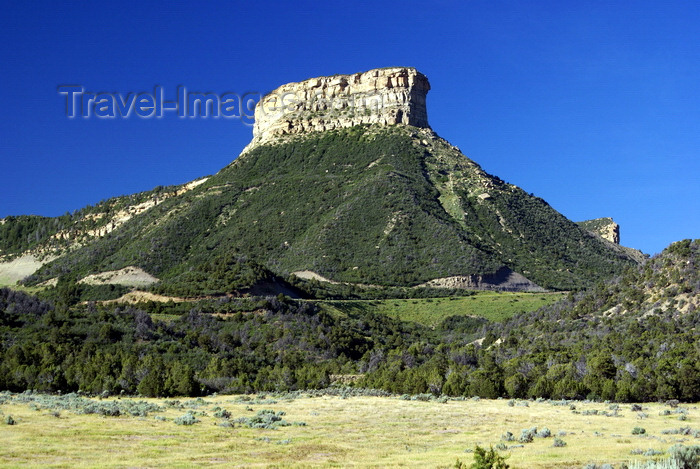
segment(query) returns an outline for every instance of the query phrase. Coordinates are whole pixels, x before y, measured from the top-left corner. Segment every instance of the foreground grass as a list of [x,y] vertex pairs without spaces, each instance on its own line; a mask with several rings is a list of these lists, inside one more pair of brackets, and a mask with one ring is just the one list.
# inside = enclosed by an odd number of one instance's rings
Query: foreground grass
[[468,315],[482,317],[490,321],[502,321],[509,318],[518,313],[532,311],[561,299],[565,293],[528,293],[498,292],[478,292],[471,296],[421,299],[361,300],[327,300],[318,302],[324,307],[337,310],[347,314],[354,310],[363,311],[373,311],[406,321],[414,322],[432,327],[439,325],[445,318],[458,315]]
[[[150,399],[145,401],[161,405],[164,410],[140,417],[130,416],[107,417],[64,410],[57,416],[41,405],[17,401],[16,395],[9,398],[5,395],[0,423],[0,464],[4,467],[187,467],[213,466],[230,467],[393,467],[451,468],[457,459],[471,464],[471,451],[477,444],[486,447],[499,444],[503,433],[510,431],[518,438],[522,429],[547,426],[552,432],[551,438],[535,438],[532,443],[504,442],[510,449],[504,451],[512,468],[553,468],[580,467],[588,463],[616,463],[650,458],[630,453],[634,450],[666,451],[674,443],[698,444],[700,439],[690,436],[663,434],[662,430],[683,427],[698,428],[698,405],[686,406],[687,421],[678,421],[679,413],[660,415],[670,407],[659,404],[644,404],[644,419],[628,405],[620,405],[619,416],[583,415],[592,410],[611,412],[608,404],[575,402],[576,414],[567,406],[547,402],[519,402],[511,407],[506,400],[427,401],[405,400],[394,397],[268,397],[259,399],[242,396],[221,396],[178,402]],[[252,417],[262,408],[285,412],[284,419],[298,424],[274,429],[248,428],[237,422],[231,429],[219,426],[225,419],[213,417],[218,407],[229,410],[231,423],[241,417]],[[188,411],[192,411],[200,422],[190,426],[176,425],[173,420]],[[557,435],[568,444],[564,447],[553,447],[553,440]],[[634,427],[645,427],[645,435],[632,435]],[[15,421],[14,426],[3,423],[10,414]]]

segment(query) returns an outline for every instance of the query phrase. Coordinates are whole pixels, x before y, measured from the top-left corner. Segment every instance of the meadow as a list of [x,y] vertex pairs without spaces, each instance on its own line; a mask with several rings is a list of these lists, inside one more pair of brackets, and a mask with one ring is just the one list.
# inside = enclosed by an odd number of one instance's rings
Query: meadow
[[0,464],[4,467],[271,467],[385,467],[454,468],[457,461],[470,465],[475,445],[498,448],[512,468],[580,468],[589,464],[618,463],[662,458],[672,444],[698,445],[699,405],[641,404],[641,410],[630,405],[573,401],[452,399],[423,396],[375,396],[349,389],[280,394],[213,396],[195,399],[146,399],[120,398],[90,399],[74,395],[54,396],[43,394],[0,394]]
[[375,300],[329,300],[317,301],[321,306],[332,311],[345,313],[373,311],[399,320],[413,322],[431,327],[436,327],[445,319],[452,316],[474,316],[497,322],[508,319],[518,313],[536,310],[545,305],[552,304],[567,294],[558,292],[550,293],[481,292],[473,292],[472,296],[458,297],[399,299]]

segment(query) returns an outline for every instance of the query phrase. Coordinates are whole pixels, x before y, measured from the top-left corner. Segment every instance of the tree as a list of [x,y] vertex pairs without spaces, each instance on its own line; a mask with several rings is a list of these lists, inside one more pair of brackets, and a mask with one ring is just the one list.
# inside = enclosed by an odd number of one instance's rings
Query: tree
[[474,458],[475,462],[470,466],[470,469],[508,469],[509,467],[505,462],[505,458],[499,454],[491,447],[489,451],[477,445],[474,451]]
[[169,370],[168,376],[164,384],[165,392],[170,395],[176,395],[193,396],[197,394],[199,390],[198,384],[194,377],[195,373],[191,366],[184,364],[179,361],[172,364]]

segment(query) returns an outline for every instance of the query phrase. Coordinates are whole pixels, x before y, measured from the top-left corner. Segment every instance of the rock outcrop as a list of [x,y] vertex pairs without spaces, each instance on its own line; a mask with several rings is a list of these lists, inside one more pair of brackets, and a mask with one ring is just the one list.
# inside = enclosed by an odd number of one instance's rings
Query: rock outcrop
[[543,292],[546,290],[541,287],[520,274],[511,270],[506,267],[503,267],[493,274],[458,276],[449,277],[431,280],[418,286],[429,287],[458,289],[508,291]]
[[285,84],[263,97],[256,105],[253,139],[244,152],[256,146],[274,141],[281,136],[316,131],[324,131],[364,124],[394,125],[399,124],[428,128],[426,96],[430,86],[426,77],[414,68],[397,67],[371,70],[363,73],[312,78],[301,82]]
[[619,225],[612,220],[614,219],[607,217],[578,222],[578,224],[585,229],[615,244],[620,244],[620,232]]

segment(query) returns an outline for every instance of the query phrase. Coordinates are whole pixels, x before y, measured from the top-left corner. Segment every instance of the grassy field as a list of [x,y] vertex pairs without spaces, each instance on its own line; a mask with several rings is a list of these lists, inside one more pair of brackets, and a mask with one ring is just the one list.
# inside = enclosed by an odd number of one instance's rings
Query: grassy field
[[[698,444],[700,439],[691,435],[666,434],[662,431],[684,427],[698,428],[699,409],[697,404],[674,409],[660,404],[644,404],[643,412],[632,411],[629,404],[621,405],[617,416],[592,415],[591,411],[614,413],[608,404],[575,402],[575,413],[570,407],[571,403],[493,400],[437,401],[405,400],[397,397],[285,396],[248,397],[244,396],[217,396],[198,400],[184,399],[179,401],[148,399],[143,402],[161,407],[142,416],[124,415],[114,417],[78,413],[86,407],[86,400],[69,410],[61,409],[73,398],[37,395],[32,397],[0,394],[0,466],[5,467],[303,467],[389,467],[444,468],[453,467],[457,459],[468,464],[472,462],[472,450],[477,444],[486,447],[502,443],[509,448],[503,451],[511,468],[579,468],[588,463],[616,463],[634,460],[650,460],[648,456],[632,455],[633,451],[665,451],[675,443]],[[281,418],[293,425],[271,429],[247,427],[236,419],[254,417],[262,408],[285,413]],[[522,429],[547,426],[553,435],[547,438],[535,437],[532,443],[517,442]],[[190,411],[200,422],[188,426],[175,424],[174,419]],[[101,406],[126,405],[130,399],[94,401]],[[515,435],[515,441],[504,442],[500,436],[508,431]],[[564,447],[553,447],[555,436],[566,442]],[[646,433],[633,435],[634,427],[643,427]],[[231,413],[228,420],[221,417],[222,408]],[[12,416],[15,425],[6,425],[7,416]],[[145,409],[142,402],[131,408]],[[686,415],[686,421],[679,421],[679,415]],[[232,427],[220,426],[224,422],[232,423]]]
[[447,317],[458,315],[470,315],[482,317],[492,321],[501,321],[511,317],[516,313],[535,310],[544,305],[553,303],[561,298],[566,293],[541,293],[477,292],[473,296],[423,299],[365,300],[328,300],[319,302],[323,307],[343,313],[348,313],[354,310],[371,310],[406,321],[410,321],[434,327]]

